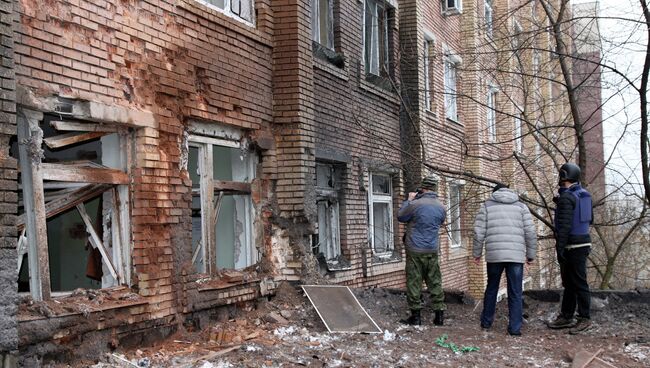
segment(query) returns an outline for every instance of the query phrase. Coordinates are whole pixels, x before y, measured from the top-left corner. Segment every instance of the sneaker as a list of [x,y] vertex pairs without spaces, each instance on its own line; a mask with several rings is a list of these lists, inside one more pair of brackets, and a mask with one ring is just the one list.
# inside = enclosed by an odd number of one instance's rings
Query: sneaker
[[573,319],[574,318],[566,318],[561,315],[559,315],[554,321],[550,322],[547,323],[547,326],[552,329],[562,329],[574,327],[576,324]]
[[486,330],[488,330],[492,327],[489,325],[481,323],[480,325],[481,329]]
[[508,334],[511,336],[521,336],[521,332],[519,331],[508,331]]
[[577,322],[574,327],[569,330],[569,334],[575,335],[588,329],[592,326],[592,322],[587,318],[578,318]]

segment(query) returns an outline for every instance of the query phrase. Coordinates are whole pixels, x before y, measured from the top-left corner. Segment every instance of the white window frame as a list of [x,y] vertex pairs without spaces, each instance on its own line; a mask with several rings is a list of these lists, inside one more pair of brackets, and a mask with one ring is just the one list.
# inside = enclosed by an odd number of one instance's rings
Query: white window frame
[[459,14],[463,13],[462,12],[462,0],[441,0],[442,10],[442,15],[447,16]]
[[434,44],[433,40],[425,37],[425,40],[423,46],[424,57],[423,62],[424,84],[424,94],[425,108],[428,112],[432,110],[431,92],[431,87],[432,83],[431,78],[431,52]]
[[515,148],[516,152],[521,153],[523,152],[523,122],[521,113],[518,108],[514,115],[514,132]]
[[[392,1],[370,0],[364,0],[363,17],[363,24],[362,35],[363,41],[362,58],[364,70],[366,75],[385,76],[383,66],[385,69],[385,73],[390,73],[390,49],[391,41],[389,35],[389,13],[391,10],[396,11],[396,4]],[[384,49],[383,51],[379,45],[379,41],[376,42],[376,54],[377,56],[376,65],[373,65],[373,60],[368,61],[368,52],[366,49],[368,42],[373,43],[372,47],[375,48],[375,42],[374,38],[369,41],[366,36],[367,32],[366,29],[368,21],[367,16],[369,12],[368,8],[372,2],[376,7],[377,11],[379,12],[381,6],[381,11],[385,12],[385,20],[383,26],[384,27],[382,40],[384,44]],[[380,62],[380,53],[383,53],[384,61],[382,66]],[[377,36],[379,36],[379,32],[377,32]],[[369,52],[372,53],[373,49]]]
[[493,37],[493,29],[494,31],[493,18],[494,13],[493,10],[493,0],[484,0],[484,10],[485,30],[486,34],[491,40]]
[[[201,206],[201,236],[200,243],[197,248],[192,250],[192,261],[199,273],[206,273],[213,276],[218,275],[218,262],[216,244],[217,238],[216,229],[218,218],[218,208],[215,207],[218,202],[218,195],[214,194],[219,190],[215,186],[216,179],[212,178],[215,165],[213,158],[213,148],[216,146],[241,149],[246,149],[246,142],[239,134],[232,135],[232,131],[225,132],[223,137],[211,137],[189,134],[188,139],[188,146],[198,148],[198,154],[197,163],[199,171],[200,183],[199,195]],[[255,233],[253,226],[255,219],[255,209],[252,203],[252,194],[249,193],[251,200],[243,202],[245,221],[243,233],[245,244],[240,247],[247,252],[244,256],[246,265],[238,268],[235,264],[235,269],[241,269],[256,264],[259,260],[259,253],[255,245]],[[253,151],[247,151],[251,156],[247,161],[243,169],[245,177],[242,183],[251,183],[255,174],[256,157]],[[200,250],[202,258],[196,257]],[[237,194],[243,196],[247,194]]]
[[[312,18],[311,17],[312,33],[312,40],[329,49],[334,50],[334,32],[333,28],[334,23],[333,14],[333,0],[311,0]],[[321,11],[322,2],[327,4],[327,14],[323,15]],[[324,21],[327,31],[325,35],[326,39],[322,39],[323,34],[321,29]]]
[[[338,199],[338,189],[339,183],[335,182],[338,178],[337,171],[340,170],[336,165],[325,162],[316,162],[316,175],[318,175],[318,166],[329,168],[331,177],[333,181],[332,186],[322,186],[318,185],[318,177],[316,177],[316,188],[317,220],[319,225],[318,234],[318,246],[319,252],[325,256],[326,261],[334,260],[341,255],[340,236],[340,205]],[[327,217],[323,221],[326,225],[325,229],[321,229],[321,215],[318,208],[320,202],[326,202]],[[323,245],[322,235],[326,235],[326,240]]]
[[206,0],[193,0],[204,5],[211,9],[215,10],[229,17],[253,27],[255,23],[255,0],[244,0],[246,1],[250,1],[250,19],[247,19],[234,12],[232,9],[232,2],[238,2],[241,4],[241,0],[223,0],[224,4],[224,8],[223,9],[214,4],[211,3]]
[[[393,200],[392,196],[393,194],[392,177],[389,173],[381,172],[374,172],[369,172],[368,201],[369,214],[368,218],[369,224],[369,240],[373,254],[377,256],[391,256],[394,249],[394,235],[393,212]],[[386,251],[382,252],[377,252],[374,242],[374,203],[381,203],[388,204],[388,216],[389,222],[388,237],[386,247]],[[389,188],[389,193],[385,194],[373,193],[373,176],[383,176],[388,178]]]
[[486,107],[487,109],[486,113],[487,131],[487,137],[489,142],[495,142],[497,137],[497,133],[496,108],[496,102],[497,94],[498,90],[493,87],[489,87],[487,95]]
[[[453,181],[448,183],[447,188],[447,231],[450,248],[458,248],[462,246],[462,213],[461,209],[462,197],[462,189],[465,181]],[[458,216],[454,218],[453,214],[452,199],[452,188],[456,188],[458,196],[458,204],[457,206]],[[458,242],[455,241],[453,234],[454,232],[458,232]],[[453,230],[454,224],[456,225],[458,230]]]
[[462,61],[460,57],[450,52],[446,52],[444,63],[444,84],[445,106],[445,114],[446,118],[457,123],[459,122],[458,111],[458,67]]

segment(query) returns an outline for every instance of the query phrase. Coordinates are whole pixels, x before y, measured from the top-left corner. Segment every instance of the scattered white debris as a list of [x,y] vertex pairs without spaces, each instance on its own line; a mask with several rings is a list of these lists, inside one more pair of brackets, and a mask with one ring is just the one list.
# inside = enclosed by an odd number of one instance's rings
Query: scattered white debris
[[389,330],[385,330],[384,332],[383,339],[385,341],[394,341],[396,337],[396,335],[395,333],[391,333]]
[[276,328],[273,332],[274,335],[279,337],[282,338],[292,335],[297,332],[295,326],[289,326],[287,327],[280,327]]
[[632,358],[638,362],[644,362],[649,360],[650,352],[650,347],[640,345],[635,343],[631,343],[625,347],[624,351],[629,354]]
[[249,352],[257,352],[262,350],[262,348],[258,346],[254,345],[247,345],[245,348],[246,351]]

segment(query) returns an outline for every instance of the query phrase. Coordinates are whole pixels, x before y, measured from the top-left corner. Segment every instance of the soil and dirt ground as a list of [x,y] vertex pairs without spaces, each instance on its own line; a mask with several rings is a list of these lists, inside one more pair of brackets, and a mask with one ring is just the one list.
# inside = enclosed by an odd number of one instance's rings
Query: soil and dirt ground
[[[448,304],[444,327],[432,326],[432,312],[423,309],[423,327],[402,326],[397,321],[407,314],[405,296],[401,292],[382,289],[353,290],[360,302],[379,326],[384,330],[384,334],[337,334],[329,333],[302,291],[284,283],[275,298],[257,304],[252,310],[240,313],[239,317],[215,324],[202,331],[184,331],[155,346],[111,353],[102,358],[102,362],[87,363],[82,366],[105,367],[178,367],[196,368],[257,367],[545,367],[570,367],[574,354],[582,349],[595,353],[602,348],[599,358],[618,367],[650,367],[650,305],[625,302],[615,295],[594,302],[593,327],[578,335],[568,335],[565,330],[549,330],[544,324],[555,317],[559,303],[548,303],[525,298],[525,322],[520,338],[507,335],[507,304],[505,300],[498,303],[496,320],[491,330],[485,331],[479,327],[480,304],[468,303]],[[447,335],[445,342],[455,344],[460,348],[467,346],[478,347],[478,351],[459,353],[435,343],[442,335]]]

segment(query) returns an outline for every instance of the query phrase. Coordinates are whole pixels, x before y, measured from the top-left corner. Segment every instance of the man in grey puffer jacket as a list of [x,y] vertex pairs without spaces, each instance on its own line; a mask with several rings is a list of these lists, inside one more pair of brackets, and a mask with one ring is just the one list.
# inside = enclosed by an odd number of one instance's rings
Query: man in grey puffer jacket
[[484,305],[481,317],[481,327],[489,330],[494,320],[497,294],[502,273],[506,270],[509,315],[508,334],[516,336],[521,335],[521,328],[523,320],[522,301],[523,266],[524,262],[530,263],[535,259],[537,243],[535,226],[529,210],[526,205],[519,201],[518,195],[504,185],[498,183],[490,197],[480,208],[475,221],[474,230],[473,255],[477,264],[479,264],[485,243],[488,280],[484,296]]

